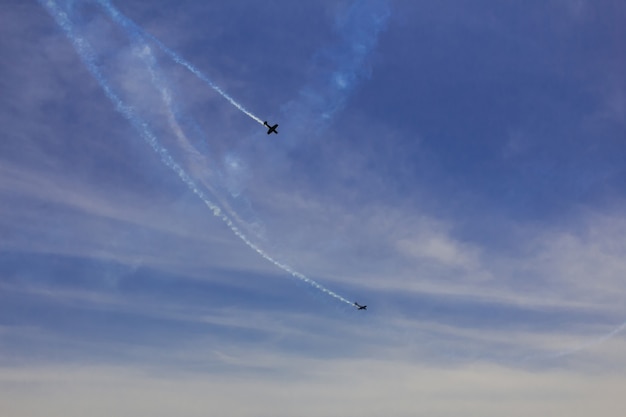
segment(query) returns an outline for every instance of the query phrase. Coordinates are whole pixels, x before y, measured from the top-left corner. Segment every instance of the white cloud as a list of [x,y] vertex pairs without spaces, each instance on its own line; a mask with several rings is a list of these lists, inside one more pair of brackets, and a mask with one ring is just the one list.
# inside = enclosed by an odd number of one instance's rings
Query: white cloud
[[626,283],[623,278],[626,274],[626,241],[624,237],[626,230],[626,218],[619,211],[613,214],[589,213],[580,218],[578,225],[570,230],[548,230],[538,234],[538,237],[528,242],[536,247],[527,261],[526,270],[533,275],[541,275],[546,285],[542,287],[544,291],[550,291],[564,298],[571,298],[606,307],[620,305],[626,295]]
[[478,268],[480,263],[479,258],[479,249],[471,245],[460,242],[443,233],[431,232],[422,232],[416,236],[399,239],[395,244],[401,253],[413,259],[417,262],[427,260],[432,260],[444,266],[466,270],[474,270]]

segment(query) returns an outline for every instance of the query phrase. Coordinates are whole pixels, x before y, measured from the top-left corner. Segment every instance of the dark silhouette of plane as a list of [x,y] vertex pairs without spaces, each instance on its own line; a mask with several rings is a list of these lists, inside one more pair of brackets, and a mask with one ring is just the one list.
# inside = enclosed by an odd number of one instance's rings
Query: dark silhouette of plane
[[268,129],[267,133],[268,135],[273,132],[273,133],[277,134],[278,133],[276,129],[278,126],[278,124],[274,124],[273,126],[270,126],[266,120],[264,123],[264,124]]
[[367,305],[361,305],[356,302],[354,304],[357,308],[359,310],[367,310]]

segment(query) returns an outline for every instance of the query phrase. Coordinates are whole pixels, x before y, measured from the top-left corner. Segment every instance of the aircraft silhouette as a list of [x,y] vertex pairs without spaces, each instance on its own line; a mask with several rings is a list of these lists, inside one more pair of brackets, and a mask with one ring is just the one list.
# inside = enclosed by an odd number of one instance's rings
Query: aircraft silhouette
[[367,310],[367,305],[361,305],[356,302],[354,304],[357,308],[359,310]]
[[268,129],[267,133],[268,135],[273,132],[273,133],[277,134],[278,133],[276,129],[278,126],[278,124],[274,124],[273,126],[270,126],[266,120],[264,123],[264,124]]

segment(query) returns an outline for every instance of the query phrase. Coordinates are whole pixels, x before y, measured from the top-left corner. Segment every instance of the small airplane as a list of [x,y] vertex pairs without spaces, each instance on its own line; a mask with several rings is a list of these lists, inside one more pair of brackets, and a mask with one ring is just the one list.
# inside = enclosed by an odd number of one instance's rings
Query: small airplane
[[267,133],[268,135],[273,132],[273,133],[277,134],[278,133],[276,129],[278,126],[278,124],[274,124],[273,126],[270,126],[266,120],[264,123],[264,124],[268,129]]
[[367,310],[367,305],[361,305],[356,302],[354,304],[357,308],[359,310]]

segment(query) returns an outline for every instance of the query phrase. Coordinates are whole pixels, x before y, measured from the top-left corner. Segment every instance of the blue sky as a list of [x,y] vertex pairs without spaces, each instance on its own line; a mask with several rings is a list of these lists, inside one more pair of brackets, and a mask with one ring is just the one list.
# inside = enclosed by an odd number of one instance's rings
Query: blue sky
[[[522,2],[294,1],[257,2],[43,0],[39,2],[5,1],[0,5],[0,116],[4,132],[0,153],[0,414],[15,416],[154,415],[303,416],[436,416],[622,415],[624,409],[626,258],[625,169],[626,106],[625,5],[612,1],[558,0]],[[279,124],[279,135],[266,136],[263,120]],[[369,305],[367,313],[354,309],[353,300]]]

